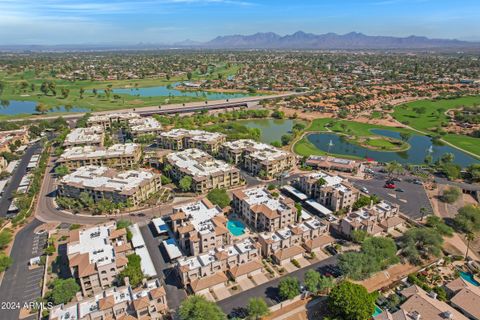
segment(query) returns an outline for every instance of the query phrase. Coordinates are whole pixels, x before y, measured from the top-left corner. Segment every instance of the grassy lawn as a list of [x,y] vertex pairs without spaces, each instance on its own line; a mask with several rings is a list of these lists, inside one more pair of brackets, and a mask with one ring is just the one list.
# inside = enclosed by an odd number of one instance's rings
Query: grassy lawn
[[[108,87],[117,88],[136,87],[141,88],[146,87],[163,86],[181,81],[187,81],[186,76],[182,77],[173,77],[169,80],[165,79],[114,80],[112,81],[96,81],[84,80],[75,82],[52,78],[49,74],[45,73],[37,75],[30,69],[21,73],[13,74],[8,74],[0,72],[0,78],[6,85],[0,100],[8,100],[31,101],[40,102],[52,107],[63,106],[73,106],[94,111],[103,111],[168,104],[184,103],[204,100],[201,94],[192,97],[182,96],[175,96],[171,97],[165,96],[143,97],[126,94],[115,94],[113,92],[108,100],[104,94],[94,95],[88,91],[95,88],[101,90]],[[220,73],[223,78],[236,74],[241,65],[234,65],[227,67],[224,63],[211,70],[208,75],[202,75],[197,71],[192,73],[192,81],[201,80],[216,79]],[[40,92],[41,83],[46,80],[51,80],[55,82],[56,86],[57,96],[47,95],[47,96]],[[32,115],[0,115],[0,119],[23,118]],[[28,81],[28,88],[20,92],[20,83],[24,81]],[[69,89],[69,93],[67,98],[61,98],[61,89]],[[80,97],[80,88],[86,89],[82,99]],[[31,91],[31,84],[35,84],[35,91]],[[120,98],[114,99],[114,95],[120,96]],[[55,113],[55,115],[61,115],[61,113]]]
[[[434,129],[441,127],[442,123],[447,123],[448,120],[444,113],[449,109],[459,108],[463,106],[469,106],[477,104],[480,104],[480,96],[469,96],[455,99],[441,100],[434,101],[430,100],[421,100],[397,106],[392,114],[395,119],[416,129],[431,134],[436,134]],[[480,155],[480,140],[477,138],[461,135],[453,134],[448,134],[443,137],[444,140],[470,152]],[[416,108],[418,112],[418,108],[424,108],[426,112],[422,113],[415,112]]]
[[381,119],[382,117],[382,113],[378,111],[373,111],[370,116],[370,118],[375,119]]

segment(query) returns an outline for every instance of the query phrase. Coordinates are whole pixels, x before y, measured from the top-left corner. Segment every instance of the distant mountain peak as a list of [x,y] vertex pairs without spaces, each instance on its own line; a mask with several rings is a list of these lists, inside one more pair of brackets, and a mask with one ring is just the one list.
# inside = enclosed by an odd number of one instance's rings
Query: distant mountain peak
[[273,32],[260,32],[250,35],[233,35],[219,36],[212,40],[202,44],[202,47],[233,49],[247,48],[256,49],[422,49],[445,48],[480,48],[480,43],[471,42],[447,39],[432,39],[422,36],[413,35],[406,37],[380,36],[371,36],[358,32],[351,32],[341,35],[332,32],[318,35],[299,30],[292,34],[281,36]]

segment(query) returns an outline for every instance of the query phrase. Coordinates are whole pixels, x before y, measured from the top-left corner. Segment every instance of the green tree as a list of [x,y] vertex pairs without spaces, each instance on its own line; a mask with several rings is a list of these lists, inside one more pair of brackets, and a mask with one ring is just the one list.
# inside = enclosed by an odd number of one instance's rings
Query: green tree
[[450,203],[450,204],[455,202],[459,199],[462,194],[461,190],[458,187],[452,186],[443,191],[442,195],[440,198],[443,202]]
[[192,178],[189,176],[184,176],[181,180],[180,178],[179,185],[180,189],[185,192],[190,191],[192,187]]
[[399,163],[395,161],[394,161],[387,163],[386,170],[387,172],[390,177],[393,175],[397,175],[403,173],[404,169],[402,165]]
[[0,250],[6,248],[12,239],[12,233],[9,229],[5,229],[0,232]]
[[470,246],[471,241],[475,240],[477,236],[480,231],[480,207],[472,205],[468,205],[459,209],[457,214],[454,219],[454,226],[457,231],[464,233],[467,241],[466,257],[468,257],[468,253]]
[[329,310],[332,314],[340,319],[349,320],[366,320],[371,318],[375,308],[375,301],[377,297],[376,293],[370,294],[363,286],[346,281],[344,281],[334,287],[330,293],[328,299],[328,306]]
[[0,253],[0,272],[2,272],[9,268],[12,264],[13,263],[13,259],[9,256],[3,253]]
[[432,228],[436,231],[443,236],[449,236],[449,237],[453,236],[453,230],[450,226],[446,225],[442,218],[441,218],[437,216],[431,215],[427,217],[427,220],[426,225],[431,228]]
[[467,172],[471,175],[471,178],[473,182],[480,182],[480,164],[472,164],[467,168]]
[[210,191],[207,196],[208,200],[210,200],[213,204],[217,205],[223,209],[224,208],[230,205],[231,200],[230,199],[228,195],[226,190],[224,189],[215,188]]
[[52,109],[51,108],[51,107],[41,102],[38,102],[35,108],[36,112],[38,112],[42,114],[44,114]]
[[250,298],[247,305],[248,314],[248,318],[257,320],[264,316],[268,315],[269,313],[269,309],[264,299],[260,298]]
[[441,255],[442,251],[441,250],[443,243],[443,239],[441,235],[432,228],[412,228],[405,232],[405,233],[400,240],[400,247],[402,250],[402,255],[413,264],[418,265],[422,263],[422,259],[428,259],[433,256],[437,257]]
[[352,233],[351,237],[353,242],[357,243],[361,243],[366,239],[368,235],[367,231],[359,229],[357,230],[353,230]]
[[70,171],[69,168],[64,165],[60,165],[55,168],[55,173],[58,177],[62,177],[68,174],[69,174]]
[[52,302],[56,305],[61,304],[65,304],[71,301],[78,291],[80,291],[80,287],[72,277],[67,279],[55,279],[50,287],[51,289],[46,295],[47,300]]
[[216,303],[209,301],[203,296],[192,295],[183,300],[179,308],[178,314],[181,320],[226,320],[226,315],[224,314]]
[[285,277],[279,282],[279,286],[278,286],[280,298],[284,300],[291,299],[295,297],[300,294],[300,284],[298,280],[298,279],[291,277]]
[[135,254],[131,254],[127,256],[128,262],[126,267],[119,275],[122,282],[125,277],[129,277],[130,286],[135,287],[139,286],[142,282],[144,275],[141,266],[141,257]]

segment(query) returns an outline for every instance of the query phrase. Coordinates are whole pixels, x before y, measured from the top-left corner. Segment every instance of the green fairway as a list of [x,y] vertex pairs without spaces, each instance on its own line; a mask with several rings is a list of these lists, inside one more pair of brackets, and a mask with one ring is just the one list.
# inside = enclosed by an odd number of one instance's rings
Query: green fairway
[[[327,153],[317,148],[311,143],[307,140],[306,136],[294,144],[293,148],[294,152],[299,155],[301,156],[320,155],[318,156],[326,155]],[[349,155],[342,155],[344,154],[339,155],[330,153],[329,155],[334,156],[356,160],[362,158],[358,157]]]
[[[449,120],[444,113],[450,109],[456,109],[465,106],[470,106],[480,104],[480,96],[469,96],[454,99],[434,100],[421,100],[397,106],[392,114],[395,119],[413,128],[429,134],[435,135],[438,128],[442,129],[442,124],[447,124]],[[442,137],[445,141],[480,156],[480,139],[468,136],[453,134],[447,134]]]

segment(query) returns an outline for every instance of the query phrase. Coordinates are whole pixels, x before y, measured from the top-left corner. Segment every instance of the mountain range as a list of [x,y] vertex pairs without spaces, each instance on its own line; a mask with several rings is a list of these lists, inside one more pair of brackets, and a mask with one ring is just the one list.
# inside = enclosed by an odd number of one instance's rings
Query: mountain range
[[480,42],[470,42],[451,39],[431,39],[426,37],[416,36],[403,37],[383,36],[371,36],[356,32],[352,32],[341,35],[334,33],[318,34],[320,35],[299,31],[289,35],[281,36],[272,32],[262,33],[258,33],[251,35],[236,35],[220,36],[210,41],[202,43],[196,43],[195,46],[210,48],[252,49],[422,49],[445,48],[480,48]]
[[387,50],[407,50],[411,49],[428,50],[471,50],[476,52],[480,50],[480,42],[472,42],[453,39],[434,39],[421,36],[398,37],[388,36],[371,36],[356,32],[352,32],[342,35],[334,33],[318,34],[306,33],[302,31],[298,31],[292,34],[282,36],[272,32],[260,33],[249,35],[235,35],[219,36],[209,41],[204,42],[194,41],[190,39],[174,43],[104,44],[73,44],[51,45],[0,45],[0,51],[98,51],[121,50],[134,50],[179,49],[289,49],[348,50],[376,49]]

